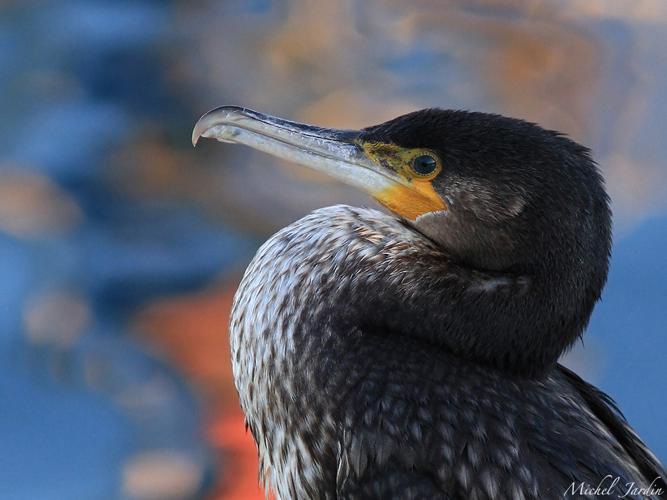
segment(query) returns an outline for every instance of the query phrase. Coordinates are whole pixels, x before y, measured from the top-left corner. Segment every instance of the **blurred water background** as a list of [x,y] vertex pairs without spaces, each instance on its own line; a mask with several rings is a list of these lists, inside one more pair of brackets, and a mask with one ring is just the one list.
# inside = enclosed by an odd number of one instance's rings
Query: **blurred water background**
[[615,242],[610,280],[585,337],[564,362],[614,397],[641,436],[666,462],[667,298],[667,3],[662,0],[550,0],[436,0],[242,1],[3,0],[0,4],[0,456],[0,499],[158,499],[259,497],[253,447],[244,431],[230,375],[225,328],[231,295],[252,252],[270,233],[316,207],[340,202],[373,205],[369,199],[328,179],[242,148],[206,143],[192,150],[190,130],[203,111],[221,104],[238,104],[296,120],[347,128],[370,125],[414,109],[435,106],[490,111],[523,118],[566,132],[592,149],[607,179],[615,216]]

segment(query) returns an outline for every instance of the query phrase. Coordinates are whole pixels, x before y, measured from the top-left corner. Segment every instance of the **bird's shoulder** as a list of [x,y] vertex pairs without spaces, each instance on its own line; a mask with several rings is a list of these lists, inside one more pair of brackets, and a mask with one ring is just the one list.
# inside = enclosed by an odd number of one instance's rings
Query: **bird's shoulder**
[[663,469],[620,415],[609,398],[560,365],[544,380],[523,382],[493,375],[447,357],[442,353],[421,356],[421,367],[417,367],[418,359],[400,350],[393,359],[385,353],[382,360],[366,356],[372,366],[350,394],[340,418],[337,463],[337,491],[343,498],[384,498],[386,492],[399,492],[396,498],[576,498],[582,488],[602,486],[618,478],[613,490],[622,495],[634,484],[638,488],[653,486],[643,497],[660,498],[665,491]]
[[655,455],[648,448],[630,426],[623,415],[614,402],[609,396],[594,386],[588,383],[571,370],[559,364],[556,371],[557,377],[565,381],[580,399],[583,406],[589,415],[588,422],[592,422],[607,435],[608,439],[598,441],[598,445],[605,448],[606,455],[625,458],[626,468],[632,469],[632,474],[639,473],[639,481],[631,480],[622,485],[623,493],[628,493],[633,483],[639,488],[643,487],[642,496],[648,498],[667,498],[667,492],[666,471]]

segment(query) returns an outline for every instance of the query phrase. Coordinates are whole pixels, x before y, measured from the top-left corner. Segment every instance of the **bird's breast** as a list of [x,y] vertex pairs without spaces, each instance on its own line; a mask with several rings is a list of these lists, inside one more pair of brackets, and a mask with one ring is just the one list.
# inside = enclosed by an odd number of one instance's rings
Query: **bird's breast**
[[338,349],[343,349],[336,333],[349,302],[345,295],[354,282],[368,278],[370,267],[380,262],[388,228],[398,231],[406,230],[398,221],[377,211],[336,206],[318,210],[276,233],[260,248],[248,267],[235,295],[230,323],[230,338],[234,379],[245,415],[259,447],[261,475],[273,484],[298,474],[305,489],[322,477],[321,462],[336,452],[325,444],[334,440],[334,397],[322,391],[322,365],[334,362]]

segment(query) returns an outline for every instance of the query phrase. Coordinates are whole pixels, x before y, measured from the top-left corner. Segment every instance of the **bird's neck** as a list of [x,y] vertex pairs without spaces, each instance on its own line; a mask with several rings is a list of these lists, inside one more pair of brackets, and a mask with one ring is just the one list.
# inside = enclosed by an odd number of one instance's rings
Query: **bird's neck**
[[278,233],[266,245],[261,258],[268,273],[274,277],[262,286],[274,303],[263,305],[276,324],[283,325],[279,349],[299,348],[304,345],[312,346],[326,340],[311,338],[318,333],[343,336],[354,330],[370,335],[398,335],[445,350],[463,359],[523,375],[533,376],[549,369],[585,326],[589,314],[569,309],[578,299],[566,289],[558,287],[558,283],[571,283],[570,279],[548,281],[547,277],[483,271],[468,268],[453,261],[436,245],[391,216],[373,210],[336,206],[316,211]]
[[364,265],[352,256],[350,267],[359,266],[366,279],[363,286],[355,286],[348,289],[349,302],[356,305],[358,318],[364,321],[369,330],[411,336],[439,346],[464,359],[521,375],[534,376],[547,371],[554,366],[560,356],[581,333],[587,322],[593,305],[599,294],[599,286],[587,287],[588,277],[571,266],[576,256],[569,256],[565,247],[543,256],[552,268],[537,267],[531,272],[499,272],[473,268],[457,262],[438,246],[390,216],[375,212],[360,214],[357,224],[365,229],[356,232],[377,232],[375,254],[381,257],[377,263],[368,258]]

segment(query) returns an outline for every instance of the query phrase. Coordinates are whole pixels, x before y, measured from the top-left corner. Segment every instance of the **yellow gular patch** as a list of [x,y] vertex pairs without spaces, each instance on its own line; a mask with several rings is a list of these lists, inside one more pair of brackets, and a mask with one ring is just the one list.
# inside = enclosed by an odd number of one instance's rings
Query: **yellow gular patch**
[[405,218],[413,221],[423,214],[431,212],[447,210],[447,206],[434,190],[430,183],[419,183],[421,186],[414,185],[410,187],[399,184],[394,186],[372,194],[378,201],[390,210]]
[[[390,210],[407,219],[414,220],[426,213],[437,211],[447,210],[447,205],[434,189],[431,182],[438,176],[442,169],[441,161],[434,152],[424,149],[405,149],[393,144],[379,143],[363,143],[362,146],[368,158],[381,167],[386,170],[387,176],[395,180],[395,184],[372,194],[378,201]],[[414,158],[427,154],[438,162],[434,171],[426,175],[416,172],[413,167]]]

